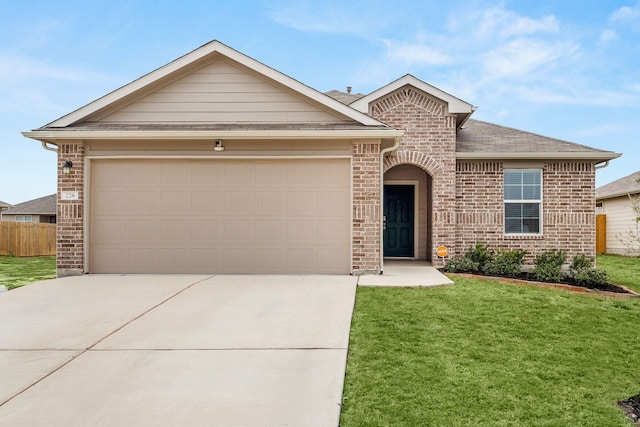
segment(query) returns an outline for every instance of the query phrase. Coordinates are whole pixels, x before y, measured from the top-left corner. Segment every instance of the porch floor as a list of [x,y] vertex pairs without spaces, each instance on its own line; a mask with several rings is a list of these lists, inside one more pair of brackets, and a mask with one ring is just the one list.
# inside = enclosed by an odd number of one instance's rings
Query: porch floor
[[383,274],[379,275],[365,275],[359,276],[358,282],[358,286],[404,287],[421,287],[449,285],[455,284],[450,279],[440,272],[427,261],[417,260],[385,260]]

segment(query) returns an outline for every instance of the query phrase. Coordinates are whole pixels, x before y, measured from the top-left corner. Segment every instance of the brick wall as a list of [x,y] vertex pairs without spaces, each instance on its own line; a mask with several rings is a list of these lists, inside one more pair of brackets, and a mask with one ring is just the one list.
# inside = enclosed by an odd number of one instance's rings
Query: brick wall
[[380,269],[380,186],[379,174],[380,168],[380,143],[372,143],[360,142],[353,144],[352,168],[353,174],[353,224],[352,269],[355,274],[368,273],[379,273]]
[[529,251],[525,262],[532,263],[536,255],[546,250],[559,249],[566,251],[570,261],[576,254],[584,254],[590,257],[595,257],[595,173],[594,164],[587,162],[565,162],[557,161],[540,163],[543,173],[543,235],[527,236],[505,235],[503,231],[503,163],[495,161],[459,161],[456,170],[456,192],[457,214],[456,247],[462,252],[470,245],[480,242],[496,248],[515,249],[523,249]]
[[[58,152],[58,191],[57,196],[58,200],[57,223],[57,273],[58,277],[82,274],[84,270],[84,192],[83,186],[84,178],[84,145],[80,144],[59,145]],[[74,191],[78,193],[78,200],[62,200],[61,194],[66,191]],[[73,165],[71,172],[67,175],[62,174],[62,167],[67,160],[71,161]]]
[[435,254],[435,248],[440,245],[445,245],[455,250],[455,167],[456,163],[455,154],[456,137],[455,124],[455,117],[447,114],[446,104],[436,98],[414,88],[406,86],[373,103],[370,108],[370,114],[378,120],[404,131],[401,145],[393,156],[385,159],[385,171],[396,165],[405,164],[412,164],[426,171],[432,178],[432,194],[433,206],[429,221],[432,226],[432,243],[429,257],[438,266],[439,260]]

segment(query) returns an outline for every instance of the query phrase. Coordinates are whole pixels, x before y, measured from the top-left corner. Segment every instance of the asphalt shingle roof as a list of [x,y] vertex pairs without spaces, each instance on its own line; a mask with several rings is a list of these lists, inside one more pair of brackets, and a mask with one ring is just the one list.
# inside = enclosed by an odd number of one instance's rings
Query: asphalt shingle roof
[[56,215],[56,194],[50,195],[17,204],[2,212],[5,214],[9,214],[13,215],[18,214],[31,214],[52,215]]
[[616,197],[629,194],[635,194],[640,193],[640,183],[637,182],[640,178],[640,171],[638,171],[596,189],[596,200]]
[[564,152],[577,153],[610,153],[609,151],[597,149],[574,143],[490,123],[476,120],[468,120],[462,128],[458,130],[457,137],[456,152],[461,153],[560,153]]
[[12,206],[12,205],[6,202],[4,202],[0,200],[0,208],[4,208]]

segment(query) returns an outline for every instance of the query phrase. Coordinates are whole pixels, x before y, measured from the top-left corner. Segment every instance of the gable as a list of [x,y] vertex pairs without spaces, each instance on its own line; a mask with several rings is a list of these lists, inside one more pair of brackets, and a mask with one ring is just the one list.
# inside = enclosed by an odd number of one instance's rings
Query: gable
[[369,107],[371,114],[375,117],[379,117],[403,105],[408,104],[421,110],[429,113],[434,116],[442,117],[447,114],[447,104],[443,101],[422,91],[410,85],[406,85],[371,103]]
[[376,103],[404,87],[411,87],[432,99],[436,100],[444,105],[445,109],[445,114],[453,115],[456,119],[456,127],[461,127],[469,118],[476,108],[472,105],[437,88],[409,74],[408,74],[383,87],[349,104],[353,108],[364,113],[371,112],[372,105]]
[[[385,128],[384,124],[317,91],[219,42],[214,40],[154,71],[42,127],[37,131],[58,130],[89,123],[213,123],[260,123],[264,120],[273,123],[328,123],[353,124],[357,126]],[[224,107],[232,110],[220,111]]]
[[122,107],[114,106],[86,120],[90,122],[115,123],[320,123],[353,122],[354,120],[302,97],[291,90],[223,57],[218,57],[205,65],[186,75],[175,78],[150,94],[138,98]]

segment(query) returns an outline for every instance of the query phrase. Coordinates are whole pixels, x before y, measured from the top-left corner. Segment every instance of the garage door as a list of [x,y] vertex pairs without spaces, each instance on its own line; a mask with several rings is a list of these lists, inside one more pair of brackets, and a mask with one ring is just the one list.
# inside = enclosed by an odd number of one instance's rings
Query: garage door
[[227,159],[213,160],[174,159],[170,160],[104,160],[92,160],[89,213],[89,271],[95,273],[309,273],[342,274],[350,272],[350,164],[348,159],[238,160]]

